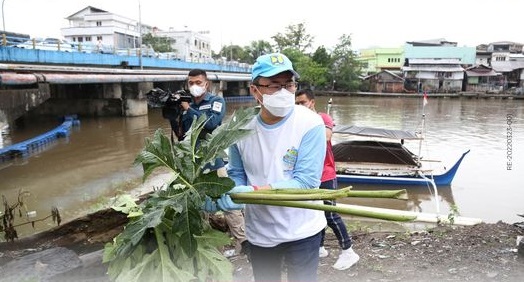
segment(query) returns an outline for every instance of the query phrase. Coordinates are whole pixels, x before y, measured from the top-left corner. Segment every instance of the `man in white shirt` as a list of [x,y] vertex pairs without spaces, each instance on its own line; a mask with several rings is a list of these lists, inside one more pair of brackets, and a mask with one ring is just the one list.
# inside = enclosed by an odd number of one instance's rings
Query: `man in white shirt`
[[[320,183],[326,149],[326,139],[324,125],[321,117],[303,106],[296,106],[294,93],[297,88],[296,80],[299,76],[286,56],[279,53],[261,55],[253,66],[250,92],[261,105],[261,110],[247,127],[255,132],[231,147],[229,153],[228,175],[238,185],[219,199],[217,203],[221,210],[242,209],[244,205],[233,203],[228,194],[267,189],[283,189],[288,188],[317,189]],[[326,226],[324,212],[315,210],[247,204],[244,211],[245,215],[246,236],[250,245],[250,259],[256,281],[280,281],[284,264],[288,281],[316,281],[319,258],[318,250],[321,238],[321,232]]]

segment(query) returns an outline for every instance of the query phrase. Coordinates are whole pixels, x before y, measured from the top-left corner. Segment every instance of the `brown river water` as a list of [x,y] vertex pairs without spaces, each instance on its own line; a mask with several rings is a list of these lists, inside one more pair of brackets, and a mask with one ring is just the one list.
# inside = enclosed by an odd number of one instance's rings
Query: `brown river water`
[[[408,201],[382,200],[342,199],[343,203],[355,204],[432,213],[436,211],[436,200],[442,214],[447,215],[452,208],[457,209],[461,216],[478,218],[491,223],[501,220],[510,223],[523,220],[516,215],[524,213],[524,195],[523,188],[524,174],[524,100],[460,98],[430,98],[425,110],[427,134],[422,151],[426,158],[439,159],[451,166],[464,151],[471,150],[464,160],[451,186],[438,188],[438,197],[427,187],[385,187],[390,188],[408,188]],[[137,179],[142,176],[142,169],[133,165],[134,158],[143,147],[144,139],[151,136],[159,127],[169,133],[169,123],[162,118],[159,110],[153,108],[146,117],[106,117],[102,118],[80,117],[80,125],[73,127],[69,137],[58,139],[26,158],[0,164],[0,194],[5,196],[10,203],[14,203],[19,191],[29,191],[31,195],[24,200],[28,210],[37,212],[37,219],[49,215],[52,205],[59,208],[64,222],[107,205],[110,198],[137,186]],[[343,124],[413,130],[419,126],[422,114],[422,98],[364,97],[334,97],[330,112],[336,124]],[[46,118],[40,117],[26,120],[21,124],[2,135],[0,147],[28,139],[55,127],[62,122],[56,118]],[[317,110],[325,112],[328,97],[317,97]],[[51,219],[35,224],[35,230],[43,230],[53,226]],[[235,108],[254,105],[250,103],[228,103],[228,116]],[[21,237],[35,231],[27,224],[18,230]],[[418,144],[407,144],[412,151],[418,154]],[[374,189],[367,185],[354,185],[353,189]],[[334,136],[334,143],[342,140],[339,136]]]

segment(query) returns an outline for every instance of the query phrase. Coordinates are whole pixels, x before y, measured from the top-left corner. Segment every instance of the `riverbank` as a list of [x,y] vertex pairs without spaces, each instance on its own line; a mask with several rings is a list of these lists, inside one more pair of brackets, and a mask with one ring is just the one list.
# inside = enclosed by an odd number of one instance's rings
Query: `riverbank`
[[[524,274],[524,246],[519,251],[516,241],[519,236],[524,236],[524,229],[516,225],[499,222],[495,224],[487,224],[483,223],[472,226],[453,226],[445,225],[416,231],[377,229],[382,223],[376,222],[374,231],[361,224],[359,228],[351,230],[354,250],[360,255],[360,261],[348,270],[339,271],[332,268],[339,251],[337,240],[332,232],[328,229],[325,245],[329,252],[329,256],[321,259],[318,272],[320,282],[353,280],[361,281],[520,281]],[[120,232],[127,219],[124,215],[111,210],[97,212],[75,220],[49,231],[11,243],[0,243],[0,281],[34,280],[41,281],[109,281],[107,274],[107,265],[102,263],[103,246]],[[245,256],[235,256],[230,258],[234,268],[233,281],[238,282],[253,281],[251,266]],[[355,227],[355,222],[346,221],[346,225]]]
[[[505,94],[495,93],[488,93],[466,92],[461,92],[457,93],[427,93],[428,98],[458,98],[465,97],[463,98],[482,99],[507,99],[524,100],[524,95]],[[351,96],[360,97],[358,96],[367,97],[395,97],[399,98],[402,97],[419,98],[423,95],[419,93],[401,93],[367,92],[352,92],[330,91],[315,91],[315,95],[320,96]]]
[[[422,276],[424,281],[519,281],[524,275],[524,245],[519,255],[517,243],[518,236],[524,236],[524,226],[501,222],[490,224],[483,223],[471,226],[430,225],[403,224],[376,220],[366,221],[356,218],[346,218],[346,224],[353,237],[353,247],[362,259],[349,270],[339,271],[332,268],[338,253],[337,239],[328,228],[326,246],[330,253],[329,257],[321,259],[319,270],[319,281],[345,281],[349,279],[363,281],[420,281]],[[0,281],[26,280],[35,279],[54,281],[110,281],[106,274],[107,266],[102,263],[102,248],[122,231],[123,226],[128,222],[126,216],[109,208],[105,208],[82,217],[74,219],[50,230],[17,240],[11,243],[0,243]],[[234,266],[234,282],[252,281],[252,273],[250,265],[245,256],[237,256],[230,259]],[[159,172],[144,183],[129,191],[133,195],[143,195],[162,185],[168,179],[169,174]]]

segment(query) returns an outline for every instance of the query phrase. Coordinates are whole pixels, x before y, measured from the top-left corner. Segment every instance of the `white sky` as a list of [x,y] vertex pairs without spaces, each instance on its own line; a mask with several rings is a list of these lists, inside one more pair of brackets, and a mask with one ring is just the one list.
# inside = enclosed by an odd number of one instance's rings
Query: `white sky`
[[479,44],[500,41],[524,42],[524,0],[391,0],[358,0],[354,1],[332,0],[315,1],[311,0],[268,0],[264,1],[198,0],[9,0],[2,0],[4,18],[2,23],[7,31],[26,33],[34,37],[61,36],[60,28],[69,26],[66,17],[88,6],[99,8],[119,15],[138,20],[140,3],[142,23],[166,30],[170,27],[181,29],[185,26],[194,31],[206,30],[210,32],[212,49],[217,53],[223,45],[233,44],[244,46],[255,40],[265,40],[272,42],[271,37],[279,32],[284,33],[287,26],[305,22],[306,31],[314,37],[313,47],[323,45],[329,49],[335,46],[343,34],[351,35],[353,50],[372,47],[400,47],[407,41],[441,38],[456,42],[461,46],[473,47]]

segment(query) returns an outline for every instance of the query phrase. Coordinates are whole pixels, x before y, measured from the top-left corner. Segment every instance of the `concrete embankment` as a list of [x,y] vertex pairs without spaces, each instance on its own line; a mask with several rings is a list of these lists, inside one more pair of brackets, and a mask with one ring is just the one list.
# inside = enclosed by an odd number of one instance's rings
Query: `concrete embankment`
[[[427,93],[428,97],[435,98],[433,97],[452,98],[458,98],[462,97],[466,98],[489,99],[513,99],[524,100],[524,95],[505,94],[489,93],[462,92],[461,92],[459,93]],[[315,95],[322,96],[352,96],[359,97],[357,96],[372,97],[411,97],[415,98],[420,97],[424,94],[414,93],[388,93],[380,92],[382,93],[374,92],[353,92],[331,91],[315,91]]]

